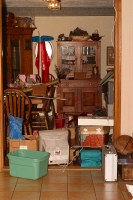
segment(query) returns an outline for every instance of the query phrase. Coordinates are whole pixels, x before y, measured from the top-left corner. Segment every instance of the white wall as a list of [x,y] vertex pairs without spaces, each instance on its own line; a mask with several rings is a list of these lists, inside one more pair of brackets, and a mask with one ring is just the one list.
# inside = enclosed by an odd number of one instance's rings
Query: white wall
[[121,103],[121,134],[125,134],[133,136],[133,1],[131,0],[122,0],[122,62],[121,73],[122,71],[121,78]]
[[[64,17],[65,16],[59,17],[54,17],[56,16],[52,17],[35,17],[35,23],[37,28],[34,32],[33,34],[34,36],[38,35],[38,33],[41,35],[49,35],[55,37],[54,41],[52,41],[54,52],[54,57],[51,63],[50,70],[50,72],[54,74],[54,67],[57,63],[57,49],[56,42],[58,38],[59,35],[63,33],[66,35],[64,36],[69,36],[69,32],[74,30],[74,29],[78,27],[82,29],[83,30],[85,30],[91,35],[97,28],[101,36],[105,35],[104,36],[101,41],[101,77],[103,77],[106,73],[106,68],[111,66],[107,66],[106,61],[106,52],[107,46],[112,46],[113,44],[112,42],[114,38],[114,33],[112,32],[114,27],[114,17],[112,16],[100,16],[96,17],[90,16],[80,16],[68,17],[70,16]],[[36,73],[36,69],[34,65],[34,73]],[[34,64],[34,59],[33,62]]]

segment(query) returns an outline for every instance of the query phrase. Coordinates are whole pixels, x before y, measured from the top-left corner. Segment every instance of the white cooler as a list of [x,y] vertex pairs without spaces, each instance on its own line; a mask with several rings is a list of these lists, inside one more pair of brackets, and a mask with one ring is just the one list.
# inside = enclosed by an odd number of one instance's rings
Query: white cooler
[[69,161],[69,151],[68,134],[69,133],[68,130],[65,128],[60,128],[62,129],[47,130],[39,131],[39,150],[41,151],[45,151],[50,153],[49,161],[49,165],[56,164],[67,164]]

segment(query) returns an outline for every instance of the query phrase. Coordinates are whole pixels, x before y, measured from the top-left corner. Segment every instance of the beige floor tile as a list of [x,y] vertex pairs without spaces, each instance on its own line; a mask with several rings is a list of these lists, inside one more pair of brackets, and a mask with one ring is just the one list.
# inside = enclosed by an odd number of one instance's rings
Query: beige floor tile
[[94,183],[103,183],[104,181],[104,177],[102,176],[92,176],[92,179]]
[[127,191],[126,193],[126,191],[122,191],[123,197],[124,195],[125,200],[132,200],[133,198],[131,194]]
[[0,175],[0,184],[4,182],[5,182],[8,183],[6,182],[11,183],[16,183],[17,182],[17,178],[12,176],[10,176],[9,171],[3,171],[5,172],[1,172]]
[[91,176],[91,171],[89,170],[68,170],[68,176]]
[[0,199],[3,200],[10,200],[12,196],[13,192],[14,191],[10,192],[6,191],[4,192],[0,192]]
[[68,186],[68,192],[85,192],[83,191],[87,192],[94,191],[93,185],[90,183],[86,184],[82,183],[70,183]]
[[12,199],[13,200],[39,200],[40,198],[40,192],[35,192],[31,191],[33,192],[14,192]]
[[127,182],[125,181],[121,181],[118,183],[121,190],[123,191],[127,191],[126,184],[133,185],[133,182],[131,181]]
[[109,183],[111,182],[106,182],[102,183],[94,183],[94,187],[96,191],[98,191],[105,192],[103,191],[110,192],[115,192],[120,190],[120,189],[117,182]]
[[[62,167],[60,170],[48,170],[48,174],[46,175],[59,176],[67,176],[68,171],[63,169]],[[45,178],[45,177],[44,176],[44,178]]]
[[61,192],[57,191],[59,192],[42,192],[41,195],[40,200],[68,200],[67,196],[67,192]]
[[100,177],[98,176],[103,177],[103,175],[102,170],[95,170],[91,171],[92,178],[93,177]]
[[38,184],[36,183],[41,184],[42,184],[43,180],[43,178],[40,178],[36,180],[26,179],[22,178],[18,178],[17,183],[21,183],[32,184]]
[[118,192],[107,192],[103,191],[105,192],[101,191],[102,192],[98,191],[100,192],[96,192],[96,196],[97,200],[124,200],[124,198],[121,192],[120,191]]
[[34,184],[28,183],[18,183],[16,186],[15,191],[20,191],[18,192],[22,191],[29,192],[35,191],[33,192],[39,192],[41,190],[41,186],[42,184],[35,182]]
[[51,175],[49,175],[44,178],[43,179],[43,183],[67,183],[67,176],[66,175],[62,176],[63,175],[59,176],[61,175],[57,176],[54,176],[50,174]]
[[0,192],[10,192],[14,191],[15,186],[16,188],[16,183],[14,183],[4,182],[6,181],[0,183]]
[[88,184],[89,183],[94,183],[92,181],[92,177],[90,176],[69,176],[68,179],[68,183],[84,183]]
[[92,192],[87,193],[89,192],[69,192],[68,195],[68,199],[71,200],[96,200],[95,194],[94,191],[90,191]]
[[10,184],[16,184],[17,182],[17,178],[15,177],[9,177],[5,176],[7,177],[2,176],[1,178],[0,176],[0,186],[2,182],[3,185],[4,181],[7,185],[7,183]]
[[54,191],[67,192],[67,184],[61,183],[62,184],[50,183],[46,183],[45,185],[45,182],[42,186],[41,192],[42,191],[43,192]]
[[123,181],[119,176],[118,182],[105,182],[103,177],[102,170],[96,170],[78,169],[74,170],[72,169],[62,170],[50,169],[47,175],[36,180],[18,178],[10,176],[9,171],[0,172],[0,200],[39,200],[132,200],[131,194],[127,191],[126,184],[130,184],[133,185],[133,181]]

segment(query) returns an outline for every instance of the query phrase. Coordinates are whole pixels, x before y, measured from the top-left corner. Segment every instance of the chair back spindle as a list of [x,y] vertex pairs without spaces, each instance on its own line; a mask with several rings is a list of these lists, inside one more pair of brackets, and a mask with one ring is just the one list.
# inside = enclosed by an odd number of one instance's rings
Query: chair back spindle
[[23,118],[23,126],[24,134],[26,135],[28,134],[32,134],[32,129],[30,124],[30,120],[31,108],[32,105],[30,100],[26,94],[20,90],[16,89],[8,89],[4,91],[5,99],[6,111],[7,117],[10,114],[16,117]]

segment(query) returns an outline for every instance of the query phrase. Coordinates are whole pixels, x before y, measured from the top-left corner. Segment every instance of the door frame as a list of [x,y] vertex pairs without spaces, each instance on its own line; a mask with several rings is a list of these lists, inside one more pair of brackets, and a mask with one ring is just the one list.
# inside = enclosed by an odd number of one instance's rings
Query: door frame
[[[118,138],[120,134],[121,128],[121,45],[122,47],[121,26],[121,2],[123,0],[116,0],[114,1],[115,11],[115,21],[114,19],[115,27],[115,35],[114,33],[115,39],[115,64],[114,69],[115,67],[114,79],[115,83],[114,90],[115,94],[114,101],[114,131],[113,138],[114,140]],[[2,62],[2,0],[0,0],[0,43],[0,120],[1,118],[0,123],[0,171],[4,169],[4,147],[3,149],[4,144],[3,139],[4,132],[3,119],[4,121],[3,114],[3,89]]]
[[114,38],[115,38],[114,46],[115,56],[114,73],[114,129],[113,140],[115,140],[120,136],[121,128],[121,61],[122,57],[121,55],[122,37],[122,32],[121,28],[122,24],[121,18],[122,12],[121,8],[122,4],[122,0],[115,0],[114,4],[115,8],[114,29],[115,28]]
[[3,113],[3,76],[2,61],[2,0],[0,0],[0,172],[4,167],[4,141],[3,143],[4,138],[3,140],[4,134],[3,134],[4,132]]

